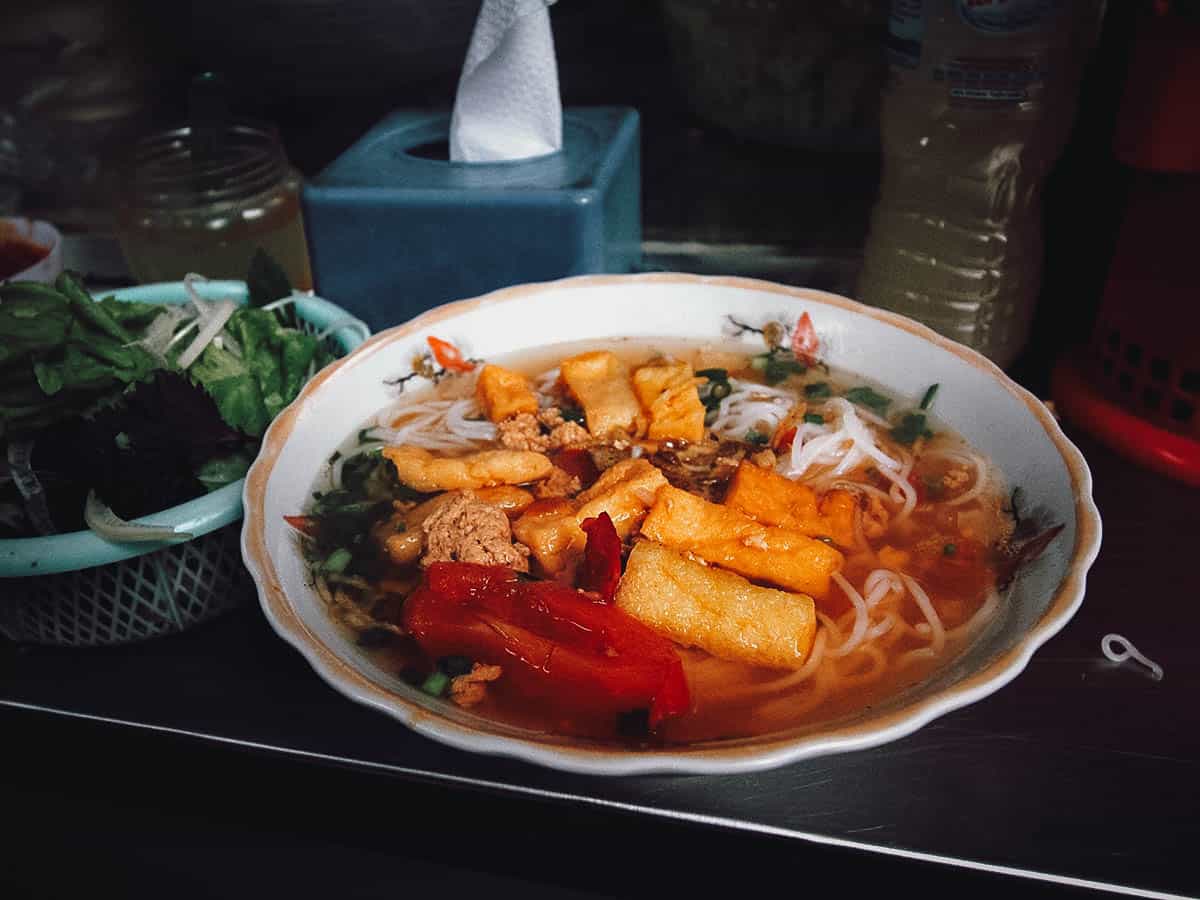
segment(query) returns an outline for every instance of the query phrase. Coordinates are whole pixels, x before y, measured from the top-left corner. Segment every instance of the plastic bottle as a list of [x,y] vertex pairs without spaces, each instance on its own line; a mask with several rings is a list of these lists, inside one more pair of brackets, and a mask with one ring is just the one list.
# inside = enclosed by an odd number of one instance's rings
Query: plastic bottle
[[1040,192],[1045,177],[1061,151],[1070,128],[1084,61],[1095,40],[1103,12],[1103,0],[893,0],[888,39],[890,78],[884,92],[881,121],[884,160],[880,195],[872,217],[857,294],[862,301],[910,316],[990,357],[1003,367],[1011,363],[1026,341],[1040,284],[1042,261]]

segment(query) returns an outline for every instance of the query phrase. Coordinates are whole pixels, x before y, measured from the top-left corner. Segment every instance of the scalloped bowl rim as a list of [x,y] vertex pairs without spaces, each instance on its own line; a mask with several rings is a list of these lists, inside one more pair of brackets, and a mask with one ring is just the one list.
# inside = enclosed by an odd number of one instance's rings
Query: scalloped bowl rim
[[[937,718],[990,695],[1021,673],[1037,650],[1064,627],[1082,603],[1088,570],[1099,552],[1102,524],[1092,497],[1092,479],[1084,458],[1042,403],[983,356],[907,318],[830,293],[749,278],[666,273],[630,275],[589,275],[511,287],[436,307],[411,320],[381,332],[315,377],[269,427],[260,453],[245,479],[242,554],[255,582],[264,614],[275,631],[301,654],[325,682],[350,699],[393,717],[417,733],[461,750],[516,759],[562,771],[593,775],[688,774],[733,774],[759,771],[814,757],[874,747],[904,737]],[[506,734],[452,721],[414,692],[410,698],[372,682],[336,654],[309,629],[288,600],[266,545],[264,504],[270,475],[297,416],[341,369],[407,335],[482,306],[510,302],[545,291],[638,284],[676,284],[680,283],[734,288],[779,295],[861,314],[920,338],[952,354],[993,378],[1025,405],[1057,449],[1074,489],[1076,540],[1063,576],[1043,615],[1017,644],[985,666],[937,693],[901,707],[805,735],[766,736],[734,743],[675,747],[647,751],[589,744],[574,746]]]

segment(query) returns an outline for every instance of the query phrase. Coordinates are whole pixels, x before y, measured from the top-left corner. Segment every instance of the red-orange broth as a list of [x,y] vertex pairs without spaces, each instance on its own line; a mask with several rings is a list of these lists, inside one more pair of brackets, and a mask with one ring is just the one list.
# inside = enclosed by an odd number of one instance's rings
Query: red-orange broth
[[[915,501],[904,515],[907,494],[869,458],[834,480],[830,465],[814,465],[796,479],[819,491],[850,490],[856,498],[855,545],[843,548],[842,576],[870,606],[865,635],[857,649],[837,658],[832,653],[855,634],[856,607],[838,585],[814,600],[820,620],[809,662],[824,631],[821,662],[809,672],[773,669],[713,656],[701,649],[676,645],[690,689],[691,709],[652,730],[627,734],[625,723],[546,709],[513,690],[502,674],[471,709],[476,715],[535,730],[639,743],[662,744],[754,736],[808,726],[853,714],[918,682],[956,656],[995,617],[1001,605],[996,582],[1012,531],[1005,486],[996,470],[932,415],[937,397],[900,398],[859,377],[813,365],[801,374],[791,373],[773,389],[787,392],[811,417],[825,415],[826,422],[798,420],[831,433],[841,427],[836,409],[852,407],[886,457],[903,463],[904,481],[915,489]],[[380,666],[420,685],[427,679],[431,666],[409,639],[377,626],[399,622],[405,598],[422,576],[419,564],[392,565],[378,548],[392,527],[387,510],[349,539],[344,531],[307,542],[317,573],[331,549],[353,541],[351,565],[322,587],[334,617],[357,635]],[[690,362],[694,371],[725,369],[742,397],[764,390],[761,350],[739,345],[706,345],[628,340],[605,344],[630,368],[661,357]],[[390,426],[430,399],[463,400],[472,397],[476,372],[442,378],[436,386],[410,379],[395,405],[346,442],[314,488],[318,518],[337,480],[379,445],[378,420]],[[564,358],[598,348],[591,343],[562,345],[490,362],[525,373],[533,385],[554,393],[554,403],[570,404],[559,383],[543,376]],[[748,463],[795,422],[764,419],[742,435],[726,434],[719,445],[727,458],[733,444]],[[679,485],[719,502],[727,485],[728,467],[714,464],[703,487]],[[924,428],[899,432],[899,441],[891,430],[913,414],[925,414]],[[865,386],[876,406],[845,402],[845,395]],[[628,455],[636,441],[614,449],[610,440],[591,455]],[[936,629],[909,584],[922,589],[937,616]],[[642,455],[655,465],[664,458],[662,446],[643,445]],[[440,457],[467,453],[465,446],[431,450]],[[787,446],[776,448],[776,467],[784,468]],[[624,541],[624,553],[641,538],[636,531]],[[680,475],[665,464],[669,482],[678,483]],[[480,441],[475,448],[498,446],[495,441]],[[873,424],[872,415],[881,415],[888,425]],[[716,425],[727,422],[717,406]],[[535,559],[531,575],[543,578]],[[821,434],[802,439],[802,448]],[[708,423],[705,442],[714,441]]]

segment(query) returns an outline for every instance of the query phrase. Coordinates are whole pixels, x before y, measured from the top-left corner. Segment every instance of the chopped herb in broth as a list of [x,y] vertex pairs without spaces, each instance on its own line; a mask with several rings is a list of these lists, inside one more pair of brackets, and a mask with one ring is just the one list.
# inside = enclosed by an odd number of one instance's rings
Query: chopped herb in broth
[[626,341],[564,345],[504,359],[469,360],[444,341],[430,342],[437,364],[333,454],[305,515],[289,517],[303,541],[316,585],[334,615],[384,665],[427,694],[513,724],[646,746],[779,732],[848,714],[920,680],[958,653],[1002,608],[997,585],[1054,538],[1043,532],[1014,545],[1020,505],[987,461],[932,417],[935,384],[917,402],[832,371],[815,358],[811,324],[802,332],[735,325],[763,335],[766,352],[746,352],[745,346]]

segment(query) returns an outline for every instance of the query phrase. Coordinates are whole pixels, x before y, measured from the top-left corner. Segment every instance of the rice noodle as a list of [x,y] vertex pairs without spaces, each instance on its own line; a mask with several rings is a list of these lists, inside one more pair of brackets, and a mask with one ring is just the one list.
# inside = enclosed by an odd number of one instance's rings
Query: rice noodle
[[560,367],[555,367],[535,377],[532,383],[534,393],[538,396],[540,407],[545,408],[553,404],[553,392],[560,375]]
[[740,701],[794,687],[810,679],[816,674],[825,658],[825,648],[827,641],[826,632],[818,628],[808,659],[800,669],[785,674],[775,679],[714,695],[710,700],[713,704]]
[[907,517],[915,507],[917,498],[916,489],[907,481],[913,462],[912,455],[903,450],[898,460],[881,450],[863,420],[864,416],[877,419],[843,398],[834,398],[827,401],[822,408],[824,416],[831,411],[838,417],[836,429],[829,424],[804,423],[798,428],[792,443],[790,454],[785,455],[780,465],[782,473],[795,480],[803,479],[812,469],[832,467],[831,476],[843,476],[867,462],[874,463],[879,472],[892,483],[887,495],[889,500],[900,507],[895,517],[897,523]]
[[903,656],[900,660],[905,661],[909,658],[926,657],[938,657],[945,647],[946,639],[946,633],[943,625],[927,594],[913,578],[902,573],[901,577],[910,595],[918,605],[928,624],[931,641],[930,646],[911,651]]
[[747,432],[765,423],[769,432],[774,433],[796,404],[796,396],[793,392],[731,378],[728,382],[731,389],[730,394],[721,400],[714,419],[709,428],[715,434],[721,437],[742,439]]
[[485,420],[473,420],[481,414],[477,402],[472,396],[456,400],[432,399],[414,403],[406,402],[398,408],[393,407],[379,414],[376,419],[377,425],[374,431],[378,439],[389,444],[405,444],[432,450],[472,449],[479,444],[494,441],[498,434],[495,425]]
[[852,603],[855,611],[855,622],[850,635],[844,642],[829,650],[830,655],[834,657],[843,657],[854,651],[861,643],[866,634],[869,623],[869,612],[866,601],[841,573],[835,572],[832,576],[833,580]]
[[871,683],[882,677],[888,667],[888,661],[886,655],[880,648],[868,643],[857,648],[847,659],[852,660],[855,656],[864,655],[870,658],[872,664],[870,668],[860,672],[845,672],[839,669],[837,673],[839,686],[844,687],[860,686]]
[[961,505],[976,499],[982,494],[989,482],[986,462],[975,453],[954,454],[969,460],[975,471],[974,483],[970,489],[962,494],[945,502],[947,506]]
[[946,631],[947,640],[956,640],[964,638],[970,635],[983,625],[992,619],[999,606],[1001,601],[999,593],[994,590],[990,590],[984,603],[967,621],[952,629]]

